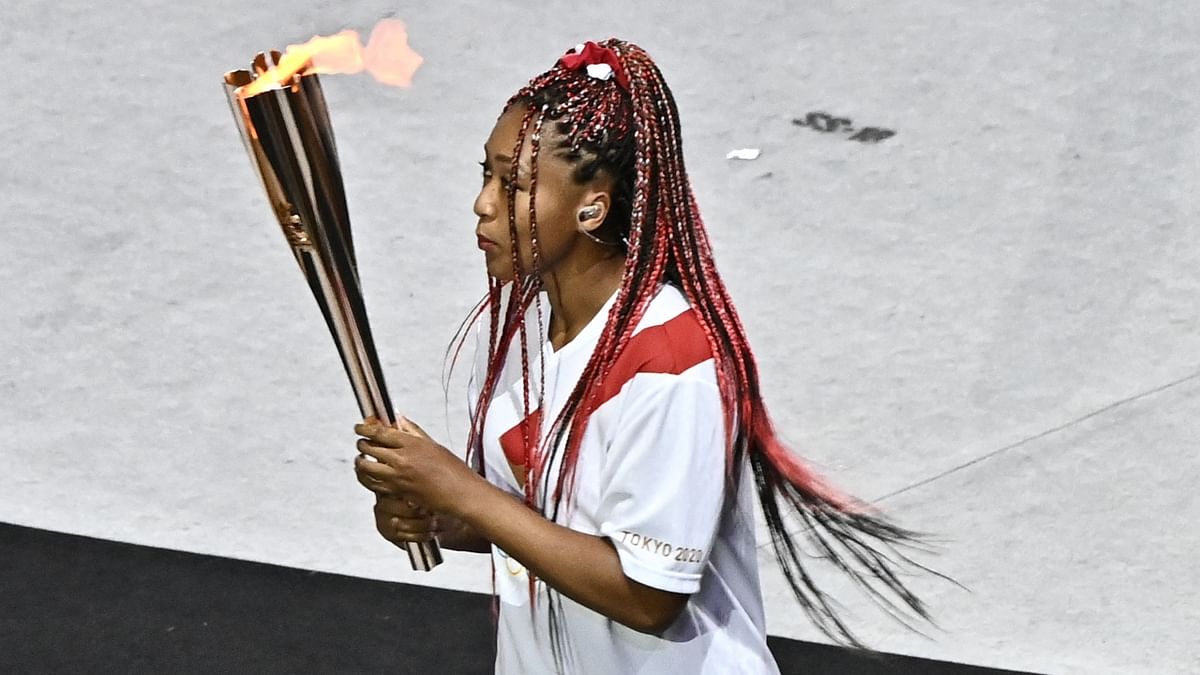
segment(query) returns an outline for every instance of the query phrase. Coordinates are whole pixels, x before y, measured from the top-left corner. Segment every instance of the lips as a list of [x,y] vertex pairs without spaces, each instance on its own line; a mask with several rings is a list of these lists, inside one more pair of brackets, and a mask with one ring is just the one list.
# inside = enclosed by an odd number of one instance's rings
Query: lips
[[496,242],[481,235],[477,235],[478,245],[480,249],[485,251],[494,250],[498,250],[499,246]]

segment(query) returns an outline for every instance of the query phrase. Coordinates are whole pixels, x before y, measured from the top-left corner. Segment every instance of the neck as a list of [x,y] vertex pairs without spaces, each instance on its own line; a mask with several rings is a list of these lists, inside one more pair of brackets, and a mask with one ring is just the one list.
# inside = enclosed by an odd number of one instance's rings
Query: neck
[[575,338],[595,316],[620,285],[623,277],[625,258],[611,251],[605,251],[598,255],[582,256],[580,260],[566,261],[543,279],[552,310],[549,329],[550,342],[556,351]]

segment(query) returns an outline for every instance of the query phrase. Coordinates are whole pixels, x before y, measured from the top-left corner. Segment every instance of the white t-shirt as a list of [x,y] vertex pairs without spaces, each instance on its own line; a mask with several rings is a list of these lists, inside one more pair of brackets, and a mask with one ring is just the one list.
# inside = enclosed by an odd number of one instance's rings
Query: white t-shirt
[[[737,490],[727,489],[724,421],[714,365],[705,337],[685,298],[674,286],[662,286],[604,385],[600,405],[593,413],[583,436],[576,470],[574,508],[560,512],[558,522],[573,529],[611,539],[627,577],[650,587],[691,596],[678,619],[658,637],[636,632],[556,592],[562,610],[560,628],[566,647],[564,672],[596,675],[683,673],[690,675],[779,673],[765,640],[765,623],[757,567],[751,470],[743,468]],[[496,590],[500,600],[496,673],[518,675],[555,673],[546,585],[537,580],[531,613],[528,577],[524,567],[493,545]],[[545,436],[579,379],[603,330],[615,294],[576,338],[555,353],[531,308],[529,312],[531,407],[538,405],[539,370],[544,367],[546,417],[536,410],[527,426]],[[519,345],[514,343],[491,402],[483,438],[485,468],[490,482],[515,495],[522,495],[523,468],[511,464],[504,447],[519,466],[522,454],[520,422],[525,411]],[[486,354],[486,336],[477,351],[472,401]],[[546,323],[550,308],[543,297]],[[557,464],[548,473],[557,477]]]

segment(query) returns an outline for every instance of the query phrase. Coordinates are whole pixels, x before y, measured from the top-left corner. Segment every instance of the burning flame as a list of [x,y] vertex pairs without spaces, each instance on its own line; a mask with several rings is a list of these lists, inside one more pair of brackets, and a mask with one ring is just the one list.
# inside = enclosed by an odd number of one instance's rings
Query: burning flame
[[334,74],[355,74],[367,70],[377,81],[388,85],[406,87],[411,85],[413,75],[423,62],[423,58],[408,45],[408,35],[404,23],[397,19],[383,19],[376,24],[365,48],[356,30],[344,30],[332,36],[315,36],[305,43],[289,46],[274,67],[261,74],[251,83],[239,89],[239,95],[244,98],[254,96],[270,89],[282,86],[299,73]]
[[315,36],[304,44],[287,48],[278,68],[283,71],[285,60],[294,54],[297,60],[304,59],[310,62],[307,71],[319,74],[355,74],[361,72],[363,67],[363,47],[357,32],[352,30],[344,30],[335,35],[326,37]]
[[380,83],[395,86],[407,87],[411,85],[413,75],[423,62],[423,58],[409,47],[407,30],[403,22],[396,19],[384,19],[377,23],[372,32],[365,50],[365,68]]

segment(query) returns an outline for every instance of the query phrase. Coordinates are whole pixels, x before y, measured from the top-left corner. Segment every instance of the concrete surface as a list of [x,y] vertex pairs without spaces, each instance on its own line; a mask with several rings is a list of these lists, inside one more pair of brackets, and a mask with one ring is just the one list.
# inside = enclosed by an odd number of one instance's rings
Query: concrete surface
[[[261,50],[347,27],[365,29],[389,11],[401,15],[426,62],[411,91],[385,90],[366,78],[326,78],[375,333],[397,406],[451,444],[465,436],[461,381],[444,397],[439,383],[444,345],[485,286],[470,214],[483,140],[506,97],[575,42],[617,34],[641,43],[658,59],[680,102],[689,168],[724,274],[750,332],[779,428],[839,483],[888,507],[907,524],[950,539],[935,564],[973,590],[970,594],[925,581],[941,627],[924,640],[847,600],[865,634],[887,650],[994,666],[1067,673],[1180,673],[1198,670],[1196,553],[1197,395],[1200,377],[1200,131],[1200,6],[1190,2],[1025,2],[633,3],[284,3],[40,2],[9,0],[0,9],[0,57],[10,68],[0,84],[0,212],[5,234],[0,280],[7,313],[0,334],[0,520],[126,541],[379,578],[486,591],[486,562],[459,555],[433,575],[418,575],[372,531],[368,497],[351,476],[354,404],[327,334],[250,171],[221,92],[219,76]],[[872,145],[792,123],[818,110],[897,133]],[[769,573],[771,632],[816,638]],[[764,150],[756,161],[727,162],[725,152],[745,146]]]

